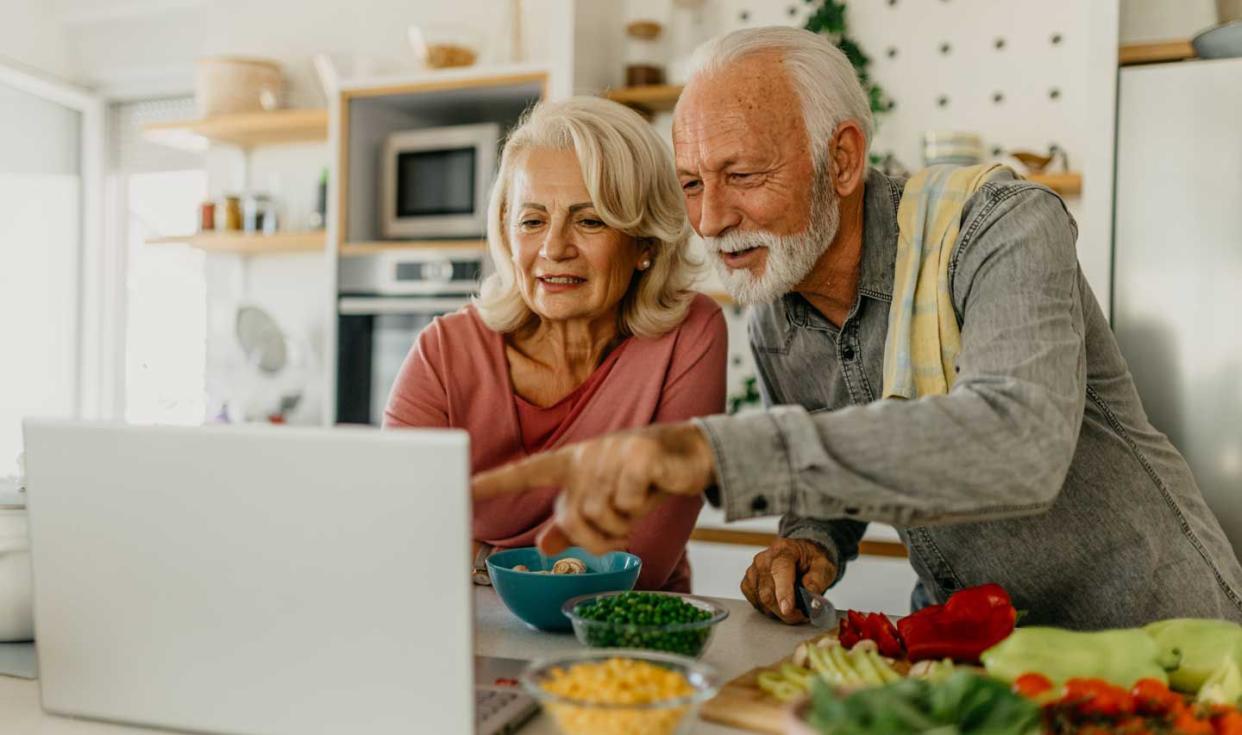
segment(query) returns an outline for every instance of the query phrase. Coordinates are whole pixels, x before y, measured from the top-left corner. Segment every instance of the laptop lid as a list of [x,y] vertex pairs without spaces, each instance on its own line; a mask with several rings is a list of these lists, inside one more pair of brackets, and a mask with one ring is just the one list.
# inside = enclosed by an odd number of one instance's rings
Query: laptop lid
[[219,733],[471,732],[474,712],[471,593],[466,567],[470,551],[467,435],[457,431],[380,431],[364,428],[310,429],[280,427],[137,427],[28,420],[25,435],[37,639],[44,709],[52,712],[114,721]]

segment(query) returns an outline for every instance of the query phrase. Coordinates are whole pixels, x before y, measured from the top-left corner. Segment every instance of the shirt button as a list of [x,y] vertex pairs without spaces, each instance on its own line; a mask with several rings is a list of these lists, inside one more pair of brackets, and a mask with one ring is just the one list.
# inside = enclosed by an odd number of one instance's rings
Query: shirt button
[[761,512],[767,509],[768,505],[768,501],[764,495],[758,495],[752,499],[750,506],[752,511],[757,512]]
[[853,360],[855,356],[855,352],[854,348],[850,345],[844,345],[841,350],[841,356],[843,360],[848,361]]

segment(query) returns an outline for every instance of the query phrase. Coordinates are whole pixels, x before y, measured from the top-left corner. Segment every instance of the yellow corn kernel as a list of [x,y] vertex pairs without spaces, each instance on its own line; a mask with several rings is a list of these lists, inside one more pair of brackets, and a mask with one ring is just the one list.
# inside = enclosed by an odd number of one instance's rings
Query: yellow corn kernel
[[[695,690],[683,674],[643,661],[615,657],[604,661],[575,664],[567,669],[553,668],[542,685],[545,690],[564,698],[595,704],[622,705],[643,705],[692,695]],[[631,735],[637,733],[644,735],[671,735],[685,715],[689,707],[651,709],[597,708],[564,704],[550,704],[548,709],[565,735]]]

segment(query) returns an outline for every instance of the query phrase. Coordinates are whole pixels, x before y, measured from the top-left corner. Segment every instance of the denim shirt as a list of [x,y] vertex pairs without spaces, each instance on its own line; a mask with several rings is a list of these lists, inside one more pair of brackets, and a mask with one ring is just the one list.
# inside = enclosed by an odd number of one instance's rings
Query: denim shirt
[[782,513],[781,535],[823,543],[843,574],[870,520],[898,527],[927,602],[942,602],[957,589],[993,581],[1006,587],[1029,624],[1052,624],[1080,629],[1131,626],[1180,615],[1242,620],[1242,568],[1180,453],[1150,425],[1114,336],[1076,261],[1076,226],[1058,196],[1042,186],[1010,179],[988,183],[967,203],[950,267],[950,286],[963,341],[950,394],[909,401],[879,400],[898,231],[896,215],[904,183],[871,170],[866,181],[861,271],[857,301],[838,329],[798,294],[752,309],[749,330],[767,411],[699,419],[714,448],[719,499],[729,520]]

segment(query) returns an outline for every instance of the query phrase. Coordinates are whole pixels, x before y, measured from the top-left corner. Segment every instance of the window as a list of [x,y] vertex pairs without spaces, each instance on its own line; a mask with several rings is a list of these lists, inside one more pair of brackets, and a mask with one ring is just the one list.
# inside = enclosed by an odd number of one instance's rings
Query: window
[[80,415],[82,401],[82,251],[85,203],[83,136],[87,129],[97,124],[97,109],[90,97],[79,92],[0,66],[0,207],[0,477],[13,473],[22,446],[21,423],[25,417],[68,417]]
[[111,110],[112,154],[109,182],[114,198],[113,214],[119,219],[115,229],[125,251],[124,361],[122,399],[123,418],[133,423],[198,424],[206,417],[205,387],[207,302],[204,254],[185,245],[148,245],[150,238],[195,232],[199,205],[207,196],[207,175],[201,156],[150,143],[140,136],[145,123],[188,118],[195,115],[192,98],[177,98],[115,105]]

